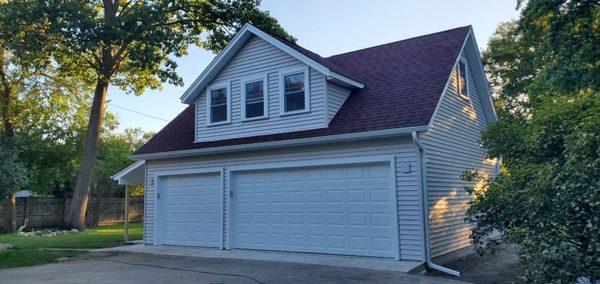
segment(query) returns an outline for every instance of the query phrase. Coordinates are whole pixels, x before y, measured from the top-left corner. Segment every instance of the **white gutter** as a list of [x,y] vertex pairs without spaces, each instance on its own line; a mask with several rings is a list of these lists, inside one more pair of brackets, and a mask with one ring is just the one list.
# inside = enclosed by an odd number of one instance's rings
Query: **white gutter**
[[422,146],[417,131],[412,131],[412,139],[415,144],[419,149],[420,171],[421,194],[423,215],[422,213],[423,220],[424,244],[425,258],[427,266],[432,269],[437,270],[460,278],[460,272],[455,270],[450,269],[436,264],[432,262],[430,251],[429,213],[428,196],[428,192],[426,182],[426,169],[425,150]]
[[275,141],[236,145],[184,150],[134,155],[130,157],[135,160],[145,160],[183,157],[187,157],[195,155],[204,155],[220,153],[226,153],[246,151],[279,148],[294,146],[301,146],[319,144],[331,142],[342,142],[369,139],[392,137],[402,135],[408,135],[414,131],[426,131],[428,126],[419,126],[415,127],[410,127],[371,131],[349,133],[345,134],[323,136]]

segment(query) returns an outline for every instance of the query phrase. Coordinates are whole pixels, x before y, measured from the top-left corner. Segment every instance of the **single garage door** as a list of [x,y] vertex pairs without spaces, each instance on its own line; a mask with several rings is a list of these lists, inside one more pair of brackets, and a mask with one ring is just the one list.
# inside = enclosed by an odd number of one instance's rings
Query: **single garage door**
[[159,178],[159,215],[161,219],[158,223],[159,244],[219,247],[221,242],[222,210],[222,195],[220,174],[216,173],[206,174],[180,175],[163,177]]
[[389,163],[377,163],[375,164],[361,164],[235,172],[233,176],[232,185],[234,190],[233,245],[239,248],[307,252],[385,257],[397,257],[397,231],[395,208],[395,197]]

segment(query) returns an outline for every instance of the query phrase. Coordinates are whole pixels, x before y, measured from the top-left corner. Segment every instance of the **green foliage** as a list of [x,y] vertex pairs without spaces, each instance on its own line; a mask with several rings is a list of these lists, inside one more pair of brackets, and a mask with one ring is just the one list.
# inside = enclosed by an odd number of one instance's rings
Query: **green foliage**
[[596,0],[570,1],[571,0],[545,1],[536,0],[532,1],[517,1],[522,5],[521,16],[517,21],[501,24],[490,40],[486,51],[482,53],[487,72],[491,78],[490,82],[497,92],[497,107],[500,112],[523,113],[549,96],[571,94],[587,88],[593,88],[597,90],[600,86],[600,29],[600,6]]
[[[478,247],[489,245],[487,236],[497,230],[505,234],[510,241],[519,245],[527,279],[542,281],[561,281],[570,282],[580,276],[600,279],[600,236],[598,232],[600,221],[600,134],[600,93],[585,92],[576,97],[559,97],[544,104],[534,111],[532,118],[527,124],[498,123],[489,128],[483,137],[483,145],[501,154],[505,162],[505,171],[489,183],[484,193],[476,194],[468,213],[468,220],[476,224],[472,237]],[[523,142],[500,139],[496,137],[518,132]],[[513,151],[515,143],[523,147],[522,151]]]
[[[42,12],[34,1],[8,1],[0,3],[0,80],[2,100],[0,100],[0,126],[4,134],[10,137],[18,151],[18,159],[27,172],[27,189],[46,194],[63,190],[70,183],[81,152],[81,144],[82,134],[86,127],[87,120],[86,116],[89,109],[90,87],[81,72],[62,72],[52,60],[44,44],[50,41],[50,35],[46,33],[48,24],[35,18]],[[107,125],[114,124],[114,119],[108,119]]]
[[[21,159],[29,170],[30,185],[28,189],[43,194],[55,194],[68,189],[74,177],[82,150],[82,143],[87,121],[87,112],[89,108],[89,90],[75,88],[81,84],[71,81],[59,82],[60,85],[68,85],[72,83],[73,92],[58,87],[54,89],[48,84],[43,84],[43,89],[29,87],[19,93],[19,118],[15,121],[16,137],[22,150],[20,155]],[[109,119],[106,125],[113,123]]]
[[27,172],[24,166],[18,159],[18,150],[12,138],[4,135],[0,134],[0,197],[3,197],[10,193],[13,193],[20,190],[27,182]]
[[39,265],[56,262],[60,259],[76,257],[82,255],[86,251],[78,250],[48,250],[26,249],[15,249],[11,248],[6,250],[0,251],[0,268],[8,268],[25,267]]
[[29,9],[41,20],[49,23],[49,49],[64,70],[78,70],[83,66],[95,73],[97,77],[130,93],[141,95],[146,88],[158,89],[164,81],[176,85],[182,85],[182,79],[177,75],[175,57],[186,55],[190,45],[198,45],[216,52],[222,49],[225,45],[246,22],[252,23],[268,31],[288,39],[293,40],[269,13],[258,9],[259,0],[182,0],[126,1],[58,1],[52,0],[38,1],[29,0],[40,4]]
[[535,67],[533,82],[526,88],[532,100],[543,100],[546,95],[551,96],[558,94],[571,94],[590,87],[597,90],[600,86],[600,48],[600,5],[597,0],[571,0],[543,1],[537,0],[535,1],[523,1],[524,5],[517,27],[519,46],[528,52],[533,54],[531,64]]
[[600,37],[600,7],[596,1],[527,1],[522,3],[521,16],[517,21],[500,25],[484,54],[486,68],[496,93],[496,104],[501,118],[482,134],[482,142],[490,157],[502,158],[501,174],[494,178],[484,178],[473,172],[466,172],[463,176],[464,180],[483,185],[480,191],[468,189],[475,196],[467,213],[467,220],[475,225],[471,237],[476,248],[482,250],[497,244],[489,237],[499,232],[518,247],[525,280],[535,282],[574,282],[579,277],[600,279],[600,161]]
[[[127,129],[121,134],[115,134],[109,133],[102,136],[99,145],[99,151],[95,168],[92,186],[94,194],[98,196],[123,196],[123,190],[110,177],[128,166],[133,162],[129,157],[133,152],[144,144],[154,133],[145,133],[139,128]],[[143,186],[132,187],[131,195],[136,196],[143,195]]]

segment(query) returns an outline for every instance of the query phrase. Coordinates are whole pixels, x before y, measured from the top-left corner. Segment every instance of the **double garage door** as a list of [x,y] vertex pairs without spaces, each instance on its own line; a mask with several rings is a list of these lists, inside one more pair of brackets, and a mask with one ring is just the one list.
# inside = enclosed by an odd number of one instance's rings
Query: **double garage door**
[[[162,177],[159,186],[159,213],[162,217],[158,224],[159,242],[163,244],[220,247],[225,234],[231,248],[271,250],[390,257],[397,257],[397,229],[395,195],[389,163],[373,163],[258,170],[231,172],[229,206],[223,206],[223,192],[220,173]],[[223,219],[223,211],[229,209],[228,220]]]

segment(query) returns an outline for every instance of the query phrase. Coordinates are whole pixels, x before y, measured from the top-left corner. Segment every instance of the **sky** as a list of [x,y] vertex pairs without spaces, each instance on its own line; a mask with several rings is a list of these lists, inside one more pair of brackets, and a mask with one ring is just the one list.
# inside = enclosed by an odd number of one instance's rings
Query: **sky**
[[[355,50],[472,24],[480,50],[485,49],[487,42],[499,23],[518,18],[518,13],[515,9],[516,1],[508,0],[424,0],[420,1],[410,0],[303,0],[299,1],[279,0],[262,0],[261,9],[269,11],[287,31],[296,38],[298,44],[324,57]],[[119,122],[118,133],[128,128],[138,127],[145,131],[157,132],[186,107],[179,98],[216,55],[211,52],[195,47],[191,47],[187,56],[177,59],[178,65],[177,73],[183,78],[184,86],[180,87],[165,84],[162,90],[149,90],[140,96],[128,95],[115,88],[109,89],[108,98],[108,110],[116,115]]]

